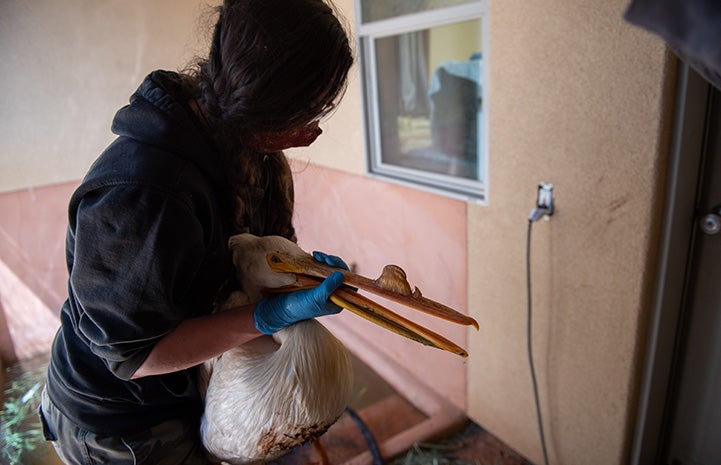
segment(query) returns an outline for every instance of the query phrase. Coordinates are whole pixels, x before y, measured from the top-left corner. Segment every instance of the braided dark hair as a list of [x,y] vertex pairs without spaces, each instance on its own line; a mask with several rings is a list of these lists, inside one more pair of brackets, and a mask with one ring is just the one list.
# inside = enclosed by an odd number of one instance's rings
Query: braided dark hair
[[[234,232],[251,232],[259,235],[276,234],[291,238],[295,237],[292,223],[293,201],[292,174],[283,153],[269,154],[254,153],[244,142],[252,133],[281,131],[307,124],[324,116],[333,110],[345,91],[347,76],[353,62],[348,36],[330,0],[226,0],[217,10],[218,19],[214,29],[209,56],[198,61],[193,69],[186,71],[185,79],[189,92],[199,105],[211,135],[225,158],[236,205]],[[257,192],[263,192],[262,198],[257,198]]]

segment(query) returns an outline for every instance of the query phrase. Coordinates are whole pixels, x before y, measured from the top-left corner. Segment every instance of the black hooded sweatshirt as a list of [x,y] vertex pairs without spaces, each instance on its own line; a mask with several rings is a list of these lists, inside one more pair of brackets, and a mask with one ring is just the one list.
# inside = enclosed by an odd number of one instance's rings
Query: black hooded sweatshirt
[[49,398],[66,416],[83,428],[99,434],[123,434],[140,431],[169,418],[198,419],[201,407],[194,369],[130,380],[156,343],[185,319],[210,313],[216,293],[231,272],[231,258],[227,246],[230,214],[220,156],[188,105],[174,72],[156,71],[149,75],[113,120],[112,131],[119,136],[96,161],[70,200],[66,249],[69,297],[61,309],[61,326],[53,344],[47,383]]

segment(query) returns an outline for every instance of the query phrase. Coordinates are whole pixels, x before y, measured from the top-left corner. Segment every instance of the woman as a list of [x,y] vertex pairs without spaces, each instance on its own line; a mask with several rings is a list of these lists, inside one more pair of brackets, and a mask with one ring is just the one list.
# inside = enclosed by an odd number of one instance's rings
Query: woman
[[[61,327],[54,342],[41,411],[46,438],[53,442],[59,455],[67,464],[207,464],[197,435],[201,407],[196,380],[196,365],[263,334],[270,334],[297,321],[340,311],[326,299],[342,283],[342,274],[333,274],[317,289],[262,300],[257,305],[211,314],[218,292],[232,271],[227,239],[239,232],[294,238],[292,222],[293,196],[291,173],[281,150],[311,144],[320,133],[317,122],[331,111],[343,93],[352,58],[347,35],[326,0],[227,0],[220,8],[209,56],[185,73],[158,71],[150,74],[113,119],[112,131],[119,136],[93,165],[70,202],[67,253],[69,297],[61,311]],[[344,265],[339,258],[320,254],[320,259],[337,266]]]

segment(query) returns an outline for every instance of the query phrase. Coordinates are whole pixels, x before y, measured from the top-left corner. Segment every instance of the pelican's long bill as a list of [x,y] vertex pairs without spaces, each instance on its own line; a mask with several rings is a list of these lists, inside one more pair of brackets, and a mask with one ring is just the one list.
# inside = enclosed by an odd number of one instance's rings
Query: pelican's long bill
[[471,325],[478,329],[477,321],[446,306],[422,296],[417,287],[412,292],[404,271],[395,265],[387,265],[378,279],[373,280],[349,271],[333,267],[317,261],[308,253],[288,254],[281,252],[268,253],[266,259],[272,271],[297,275],[296,284],[266,290],[270,292],[286,292],[315,287],[326,277],[337,271],[344,273],[344,284],[332,294],[330,300],[340,306],[384,328],[420,343],[451,352],[466,358],[468,354],[464,349],[440,335],[399,315],[357,292],[355,288],[366,291],[416,310],[462,325]]

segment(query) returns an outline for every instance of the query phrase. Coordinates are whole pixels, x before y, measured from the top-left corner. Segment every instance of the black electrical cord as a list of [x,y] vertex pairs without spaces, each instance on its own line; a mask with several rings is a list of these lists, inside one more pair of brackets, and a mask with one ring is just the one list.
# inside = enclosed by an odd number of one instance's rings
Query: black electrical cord
[[383,465],[383,463],[376,440],[372,433],[365,423],[355,411],[349,407],[346,407],[346,412],[356,424],[366,441],[373,460],[373,465]]
[[531,279],[531,236],[533,219],[529,219],[528,224],[526,251],[526,271],[527,293],[527,348],[535,402],[540,439],[543,453],[544,464],[549,465],[545,438],[537,383],[534,365],[532,349],[532,302]]

